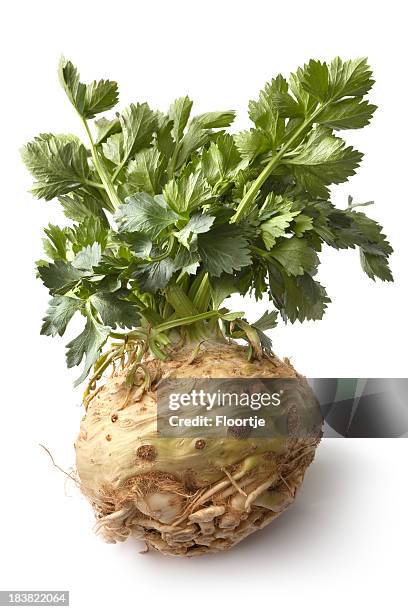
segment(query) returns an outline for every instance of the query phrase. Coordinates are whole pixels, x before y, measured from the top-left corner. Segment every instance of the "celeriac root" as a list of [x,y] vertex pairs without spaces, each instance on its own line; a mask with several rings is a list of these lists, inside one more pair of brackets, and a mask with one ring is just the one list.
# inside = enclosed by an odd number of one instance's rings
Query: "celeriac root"
[[[320,439],[320,430],[307,438],[289,437],[283,440],[260,438],[238,439],[221,439],[169,438],[159,437],[156,431],[157,408],[155,391],[126,384],[130,366],[123,366],[113,374],[89,402],[76,445],[77,467],[82,489],[92,504],[97,518],[95,530],[109,542],[122,541],[131,536],[145,541],[148,547],[166,554],[190,556],[229,549],[251,533],[272,521],[292,503]],[[141,385],[149,376],[157,382],[157,376],[175,378],[300,378],[290,364],[274,358],[266,358],[250,363],[246,360],[244,348],[235,344],[222,344],[207,341],[200,344],[200,350],[191,352],[191,348],[178,349],[169,361],[158,365],[153,358],[144,360]],[[304,394],[312,393],[304,382]]]

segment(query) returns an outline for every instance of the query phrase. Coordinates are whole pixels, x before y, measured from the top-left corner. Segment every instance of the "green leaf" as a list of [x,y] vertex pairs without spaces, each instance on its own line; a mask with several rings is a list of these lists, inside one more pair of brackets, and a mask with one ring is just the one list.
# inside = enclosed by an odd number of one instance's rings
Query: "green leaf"
[[351,147],[346,147],[343,140],[332,135],[327,128],[318,127],[310,133],[299,154],[285,162],[293,167],[294,176],[307,191],[313,196],[318,196],[324,198],[328,197],[327,185],[345,182],[349,176],[354,175],[363,155]]
[[182,137],[190,115],[193,103],[187,96],[176,99],[170,107],[168,113],[169,118],[173,121],[172,134],[173,137],[176,142],[180,141]]
[[304,233],[313,229],[313,218],[308,216],[304,214],[298,214],[295,219],[295,225],[294,232],[297,237],[303,237]]
[[80,114],[84,114],[86,91],[86,85],[80,82],[80,77],[79,73],[74,65],[63,57],[61,57],[59,64],[59,76],[60,82],[72,104],[77,109]]
[[83,273],[71,264],[61,260],[58,260],[47,266],[40,266],[38,269],[39,274],[45,286],[49,289],[51,294],[64,294],[75,286],[82,277]]
[[156,114],[157,121],[156,144],[157,148],[165,160],[168,162],[171,158],[174,152],[175,147],[175,143],[173,139],[172,134],[173,123],[168,116],[162,113],[158,112]]
[[197,235],[208,232],[212,225],[215,219],[215,217],[199,213],[194,215],[193,215],[183,229],[174,233],[180,243],[188,249],[191,249],[191,244],[195,242]]
[[120,231],[125,232],[141,232],[146,234],[151,240],[155,240],[163,230],[172,225],[178,220],[178,215],[172,210],[168,208],[163,198],[153,197],[146,193],[142,192],[126,198],[125,202],[120,208],[116,217]]
[[176,253],[174,261],[174,267],[175,271],[180,270],[189,274],[196,274],[198,267],[199,267],[200,257],[199,253],[196,251],[190,251],[180,244]]
[[260,226],[262,238],[267,249],[271,249],[275,244],[277,239],[285,234],[287,229],[292,221],[299,213],[299,211],[293,211],[289,212],[285,212],[274,216]]
[[288,93],[288,85],[283,76],[279,74],[276,78],[265,84],[264,89],[260,91],[258,100],[249,102],[249,117],[257,126],[267,130],[267,121],[269,118],[270,113],[276,113],[276,106],[274,100],[275,93]]
[[141,191],[154,195],[160,192],[164,168],[160,152],[155,148],[150,148],[139,151],[134,158],[129,163],[126,170],[126,180],[133,193]]
[[100,261],[101,257],[101,247],[99,243],[96,242],[91,245],[89,245],[82,249],[76,256],[72,262],[72,264],[76,269],[92,272],[94,266],[97,266]]
[[196,124],[205,129],[212,129],[229,127],[235,119],[235,112],[231,110],[229,111],[222,111],[208,112],[194,117],[192,121]]
[[252,128],[251,130],[238,133],[234,137],[235,144],[239,152],[244,159],[251,160],[255,159],[257,156],[270,150],[270,143],[265,133],[260,130]]
[[114,329],[117,327],[130,329],[140,324],[140,315],[135,305],[128,301],[121,299],[120,292],[112,293],[98,293],[91,296],[90,301],[97,311],[104,324]]
[[96,135],[95,144],[100,145],[110,136],[121,131],[121,125],[119,120],[116,116],[112,121],[103,117],[95,121]]
[[209,148],[203,151],[201,162],[203,173],[210,185],[214,185],[218,182],[233,176],[239,171],[241,162],[241,157],[232,136],[228,134],[220,134],[215,142],[211,143]]
[[59,260],[57,259],[65,260],[67,255],[67,237],[66,233],[62,229],[55,225],[49,224],[48,228],[44,228],[44,232],[48,238],[43,240],[43,244],[45,253],[53,260]]
[[[281,74],[265,85],[264,89],[260,92],[258,101],[249,101],[249,116],[258,129],[262,131],[270,142],[271,147],[277,147],[282,140],[285,129],[285,119],[279,115],[279,93],[284,95],[288,93],[288,84]],[[281,105],[281,113],[283,108]]]
[[42,134],[22,148],[22,159],[30,172],[38,182],[33,185],[32,192],[37,197],[49,200],[74,190],[86,182],[90,175],[90,170],[88,165],[86,149],[75,136]]
[[272,350],[272,341],[264,332],[272,329],[277,326],[277,321],[278,311],[266,311],[256,322],[251,325],[256,331],[259,337],[262,346],[269,354]]
[[329,72],[327,64],[324,62],[317,61],[312,59],[304,68],[301,83],[302,87],[309,93],[320,101],[324,101],[327,97],[329,89]]
[[374,83],[371,70],[367,63],[367,58],[360,58],[353,60],[344,61],[337,57],[331,63],[329,69],[329,94],[332,99],[338,100],[347,96],[364,96],[371,88]]
[[46,315],[43,320],[43,324],[41,330],[41,334],[51,336],[59,335],[62,336],[65,332],[67,326],[73,315],[78,311],[82,304],[81,300],[66,296],[56,296],[50,300]]
[[297,100],[292,97],[289,93],[283,92],[277,92],[272,95],[272,99],[278,113],[279,117],[290,118],[296,118],[304,116],[304,111],[302,107]]
[[389,266],[387,258],[382,255],[379,255],[364,251],[361,247],[360,252],[360,259],[362,267],[365,273],[373,280],[378,278],[384,281],[393,281],[393,276]]
[[316,106],[316,99],[309,94],[303,86],[304,73],[304,69],[298,68],[295,72],[291,74],[289,79],[290,89],[297,101],[299,105],[303,110],[304,116],[309,115]]
[[381,255],[388,256],[392,254],[393,250],[382,231],[382,226],[374,220],[369,218],[364,213],[356,211],[344,211],[344,216],[351,221],[350,232],[356,245],[363,247],[366,252],[370,252]]
[[163,191],[164,198],[171,208],[179,213],[184,213],[188,211],[192,211],[204,205],[211,198],[211,191],[209,185],[200,171],[181,176],[168,182]]
[[290,198],[285,196],[274,194],[276,193],[272,192],[267,195],[264,202],[259,210],[258,215],[258,220],[266,220],[270,218],[270,217],[279,213],[286,213],[296,209],[295,202]]
[[74,253],[76,254],[85,247],[90,246],[97,242],[100,246],[102,251],[106,248],[109,231],[107,227],[101,222],[99,218],[93,217],[87,217],[80,223],[66,230],[70,239]]
[[106,141],[102,143],[102,149],[104,157],[109,160],[116,165],[119,165],[124,156],[123,135],[120,131],[120,133],[116,133],[108,137]]
[[393,251],[385,236],[382,232],[382,227],[375,221],[366,216],[365,214],[354,210],[340,210],[331,205],[323,207],[320,203],[320,216],[314,220],[314,228],[326,243],[335,248],[342,249],[347,248],[362,247],[364,251],[383,256],[388,257]]
[[160,261],[139,265],[131,276],[136,279],[137,285],[142,292],[150,292],[154,293],[159,289],[164,288],[169,282],[175,270],[175,266],[173,260],[169,258],[167,258]]
[[98,288],[111,277],[112,281],[113,289],[109,289],[115,291],[123,284],[119,280],[119,287],[118,284],[118,279],[124,277],[129,278],[129,274],[133,260],[132,253],[125,245],[121,245],[116,253],[109,250],[104,254],[102,255],[101,260],[97,267],[93,271],[98,275],[104,275],[105,279],[98,284]]
[[140,232],[133,232],[126,235],[125,238],[126,241],[129,245],[130,250],[138,257],[143,259],[148,258],[152,250],[153,245],[151,240],[147,235]]
[[85,112],[85,116],[89,119],[102,112],[104,112],[114,107],[118,101],[118,94],[117,83],[109,80],[101,80],[99,81],[94,81],[86,86]]
[[255,322],[251,324],[259,331],[266,331],[274,328],[277,324],[277,318],[278,314],[277,311],[267,311]]
[[270,296],[278,309],[285,322],[289,321],[293,323],[298,319],[301,323],[305,320],[318,320],[322,318],[326,309],[327,305],[330,301],[323,286],[312,278],[308,273],[301,276],[290,276],[281,268],[272,264],[268,264],[268,275]]
[[210,136],[209,131],[201,127],[199,123],[192,121],[186,133],[180,142],[176,158],[175,170],[179,169],[183,164],[187,163],[194,152],[208,143]]
[[94,81],[89,84],[80,83],[80,76],[74,65],[69,61],[61,58],[59,69],[59,75],[61,83],[68,97],[81,116],[87,119],[93,118],[97,114],[108,110],[115,106],[118,100],[118,92],[117,83],[112,81],[106,80]]
[[98,323],[95,319],[88,316],[84,330],[77,337],[67,344],[67,351],[66,355],[67,365],[70,368],[79,365],[85,357],[84,365],[82,373],[79,378],[75,381],[75,387],[84,381],[100,353],[101,348],[105,344],[110,332],[109,328]]
[[62,207],[66,217],[74,221],[81,222],[90,217],[99,218],[103,225],[107,225],[107,219],[104,210],[104,202],[101,196],[92,195],[84,191],[78,190],[58,197],[58,200]]
[[313,273],[319,263],[319,260],[316,253],[309,245],[306,240],[293,237],[289,239],[284,240],[270,251],[270,255],[279,262],[288,274],[296,276],[302,275],[306,272]]
[[149,146],[152,140],[153,134],[157,127],[157,122],[156,115],[149,107],[147,103],[136,105],[132,104],[122,112],[119,118],[122,127],[123,137],[123,157],[121,163],[123,166],[129,158],[134,156],[140,150]]
[[215,228],[204,234],[198,235],[198,250],[202,258],[205,267],[211,276],[219,277],[223,273],[231,274],[235,270],[240,270],[251,263],[250,251],[248,242],[237,227],[229,225],[225,226],[224,225]]
[[322,125],[336,130],[349,129],[356,129],[361,128],[369,124],[377,107],[359,97],[357,98],[348,98],[332,104],[327,107],[319,115],[317,119],[318,123]]

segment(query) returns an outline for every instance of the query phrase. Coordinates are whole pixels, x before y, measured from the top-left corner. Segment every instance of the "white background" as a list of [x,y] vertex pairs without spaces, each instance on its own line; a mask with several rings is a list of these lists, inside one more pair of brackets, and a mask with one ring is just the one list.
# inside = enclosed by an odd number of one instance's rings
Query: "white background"
[[[282,610],[405,609],[407,481],[408,440],[324,440],[296,504],[271,526],[228,553],[192,560],[164,558],[157,554],[139,555],[134,542],[108,547],[92,534],[92,515],[85,501],[54,467],[38,443],[43,443],[52,451],[58,464],[68,469],[74,465],[73,444],[82,410],[79,393],[72,390],[73,374],[64,365],[64,341],[39,337],[39,325],[47,303],[46,292],[34,277],[34,261],[41,256],[41,227],[61,219],[55,204],[36,201],[27,193],[31,182],[19,159],[18,148],[41,131],[82,133],[76,117],[56,79],[56,65],[61,52],[79,66],[84,80],[107,77],[119,80],[122,107],[133,101],[148,100],[152,107],[167,108],[172,99],[187,93],[196,101],[195,112],[234,107],[238,112],[237,128],[247,126],[246,103],[277,71],[286,74],[310,58],[369,56],[377,82],[370,98],[380,107],[370,127],[344,136],[367,155],[357,176],[334,191],[333,202],[344,207],[349,193],[358,201],[376,199],[370,214],[382,223],[397,253],[391,258],[395,284],[374,283],[361,273],[356,252],[323,252],[320,278],[334,300],[323,322],[281,327],[273,333],[276,352],[292,357],[297,369],[310,376],[406,376],[407,300],[407,162],[406,103],[407,99],[406,24],[401,2],[279,2],[211,0],[188,2],[26,1],[15,0],[2,7],[1,66],[1,186],[2,195],[1,282],[1,346],[2,406],[0,432],[0,589],[70,589],[73,610],[188,609],[278,609]],[[266,307],[244,301],[250,319]]]

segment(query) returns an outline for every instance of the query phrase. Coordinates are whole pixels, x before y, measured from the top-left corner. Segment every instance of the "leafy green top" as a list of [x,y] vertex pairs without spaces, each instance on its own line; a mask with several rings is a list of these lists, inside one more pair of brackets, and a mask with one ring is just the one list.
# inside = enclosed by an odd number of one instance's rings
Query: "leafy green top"
[[315,278],[323,243],[338,249],[359,247],[362,268],[372,279],[393,280],[387,261],[392,250],[379,225],[356,208],[351,199],[345,209],[335,208],[329,199],[331,185],[345,182],[356,170],[363,156],[337,136],[337,131],[367,126],[376,108],[364,98],[374,83],[366,59],[343,61],[337,57],[329,64],[313,60],[286,79],[280,75],[265,85],[257,100],[249,102],[249,116],[253,124],[249,130],[232,135],[225,130],[234,120],[234,112],[211,112],[191,117],[192,102],[187,96],[175,100],[166,114],[150,109],[147,103],[132,104],[111,118],[98,118],[92,131],[87,120],[112,108],[118,101],[117,83],[105,80],[84,85],[71,62],[61,59],[59,73],[62,84],[89,137],[88,148],[74,135],[41,134],[22,149],[23,160],[35,179],[33,195],[46,200],[57,198],[71,224],[66,227],[47,226],[43,244],[47,259],[38,262],[38,273],[52,297],[41,331],[47,335],[63,335],[72,316],[78,312],[85,316],[85,330],[67,345],[68,367],[86,363],[78,382],[84,381],[95,361],[97,372],[105,363],[100,351],[108,338],[133,338],[162,358],[174,330],[200,339],[222,328],[225,335],[248,338],[253,352],[271,346],[264,332],[277,324],[277,311],[269,312],[250,326],[241,313],[229,313],[221,304],[232,292],[253,293],[257,299],[267,293],[285,321],[321,319],[329,301],[324,287]]

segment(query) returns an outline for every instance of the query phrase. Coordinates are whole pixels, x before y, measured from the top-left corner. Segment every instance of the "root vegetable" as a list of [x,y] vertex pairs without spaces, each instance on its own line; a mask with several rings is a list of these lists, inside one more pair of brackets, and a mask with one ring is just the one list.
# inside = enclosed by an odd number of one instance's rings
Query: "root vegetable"
[[[136,387],[128,397],[126,406],[117,413],[127,393],[126,367],[117,371],[103,386],[98,394],[89,404],[76,445],[77,466],[83,492],[90,500],[98,517],[98,531],[109,541],[116,538],[121,541],[133,533],[154,548],[171,555],[194,555],[220,550],[219,538],[223,538],[222,551],[234,545],[249,533],[273,520],[293,501],[306,469],[312,460],[320,437],[319,432],[311,439],[286,438],[282,440],[258,438],[242,439],[208,439],[197,448],[197,439],[161,438],[156,431],[157,406],[154,391],[145,392],[140,398]],[[248,364],[244,348],[238,345],[206,341],[203,345],[198,362],[187,364],[190,351],[188,347],[176,352],[162,366],[164,376],[199,378],[204,368],[208,377],[225,377],[233,369],[236,376],[267,377],[293,378],[298,376],[289,363],[264,359]],[[153,360],[145,363],[147,368],[156,366]],[[305,393],[313,394],[305,382]],[[119,415],[112,423],[112,414]]]
[[[97,518],[96,531],[113,543],[135,535],[150,547],[171,555],[194,555],[225,550],[274,519],[293,501],[320,439],[320,430],[301,436],[298,410],[310,421],[315,405],[309,387],[287,360],[281,362],[274,353],[268,332],[277,325],[279,314],[285,323],[321,319],[331,299],[316,278],[323,246],[359,249],[362,268],[371,279],[392,280],[388,259],[392,251],[380,225],[360,211],[351,197],[346,208],[335,207],[330,200],[330,186],[345,182],[357,169],[363,156],[337,136],[337,131],[361,128],[369,123],[376,108],[364,98],[374,82],[366,58],[344,61],[337,57],[329,64],[312,60],[286,79],[278,74],[248,106],[253,128],[234,134],[226,133],[235,118],[234,111],[210,112],[190,118],[193,103],[187,96],[175,100],[164,115],[145,104],[131,104],[110,118],[94,116],[110,111],[118,101],[117,83],[105,79],[84,84],[72,62],[60,59],[59,79],[84,128],[89,143],[85,146],[77,136],[42,133],[22,149],[23,161],[34,177],[33,195],[46,200],[57,199],[69,221],[65,228],[50,224],[44,231],[45,256],[37,264],[38,274],[52,297],[40,333],[62,337],[75,314],[84,318],[83,331],[67,344],[67,367],[84,366],[76,384],[86,383],[84,397],[85,413],[76,445],[77,466],[82,490],[94,507]],[[232,390],[235,379],[296,378],[300,385],[297,400],[286,408],[292,436],[251,437],[244,432],[263,426],[259,419],[234,413],[232,421],[220,422],[231,435],[193,437],[195,419],[183,420],[184,437],[160,436],[157,432],[157,384],[179,378],[228,379]],[[232,312],[222,305],[233,294],[268,298],[277,310],[266,311],[257,321],[250,323],[243,312]]]

